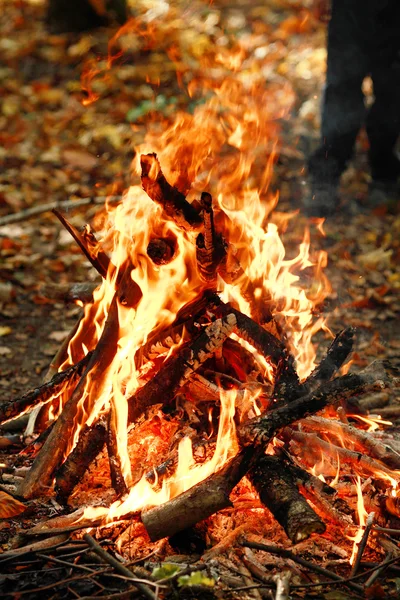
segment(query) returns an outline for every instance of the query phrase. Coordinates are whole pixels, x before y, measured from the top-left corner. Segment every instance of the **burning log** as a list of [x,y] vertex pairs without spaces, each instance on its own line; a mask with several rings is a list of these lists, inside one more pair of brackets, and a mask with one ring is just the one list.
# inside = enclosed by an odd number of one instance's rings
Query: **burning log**
[[349,374],[333,380],[314,391],[293,401],[288,405],[277,408],[251,420],[241,426],[238,432],[242,445],[255,444],[265,445],[271,438],[276,430],[309,414],[317,412],[329,404],[351,397],[367,389],[382,389],[387,384],[387,376],[383,371],[378,377],[374,369],[366,369],[358,374]]
[[58,210],[54,209],[52,211],[71,235],[78,245],[88,260],[103,278],[106,278],[108,270],[110,266],[110,260],[106,253],[101,250],[94,234],[87,225],[81,234]]
[[147,248],[147,253],[153,263],[159,266],[164,265],[169,263],[173,260],[176,250],[176,246],[174,240],[167,238],[155,238],[149,241]]
[[329,381],[345,362],[353,348],[356,331],[354,327],[348,327],[337,334],[327,351],[325,355],[321,360],[319,364],[309,376],[304,383],[304,387],[309,390],[315,389],[319,385],[325,381]]
[[65,370],[55,374],[51,380],[19,397],[0,405],[0,424],[3,424],[11,420],[21,416],[35,407],[44,404],[58,394],[67,387],[72,386],[79,379],[87,365],[93,353],[89,352],[81,361]]
[[161,402],[166,405],[174,395],[177,389],[181,387],[192,373],[220,347],[236,325],[236,316],[231,313],[222,319],[218,319],[204,330],[195,340],[184,346],[178,351],[177,355],[166,360],[158,373],[128,400],[129,407],[128,420],[132,424],[148,407]]
[[371,455],[384,463],[392,469],[400,469],[400,455],[395,449],[390,446],[390,443],[385,443],[375,437],[373,433],[360,430],[353,426],[330,419],[314,416],[306,419],[300,422],[301,426],[312,431],[316,431],[320,433],[329,433],[335,435],[343,444],[343,438],[354,446],[356,450],[367,453]]
[[340,398],[354,395],[367,387],[383,387],[383,381],[377,381],[374,374],[366,370],[360,375],[347,375],[330,382],[316,391],[294,401],[288,405],[270,411],[245,423],[238,428],[238,437],[244,448],[240,453],[219,471],[167,503],[142,513],[142,519],[152,541],[171,535],[192,525],[218,511],[231,505],[229,495],[233,488],[248,471],[263,457],[265,448],[278,430],[312,412],[316,412]]
[[142,187],[147,194],[153,201],[162,206],[166,214],[174,220],[177,225],[186,230],[190,231],[199,228],[202,222],[201,218],[193,206],[188,202],[183,194],[177,189],[169,184],[162,171],[156,153],[141,155],[140,163],[142,171],[141,176]]
[[212,198],[210,194],[203,192],[200,203],[203,209],[202,213],[204,225],[204,233],[200,233],[197,237],[196,242],[196,255],[199,274],[205,282],[215,282],[219,265],[225,256],[226,252],[222,236],[216,234],[214,223],[214,216],[212,206]]
[[119,451],[118,434],[118,428],[117,424],[118,416],[116,404],[113,398],[112,400],[109,413],[106,439],[110,470],[111,482],[114,489],[118,496],[124,495],[128,490],[123,473],[121,460]]
[[292,542],[297,543],[307,538],[313,533],[323,533],[326,528],[324,524],[297,489],[296,483],[290,471],[282,460],[274,456],[262,456],[248,472],[249,479],[257,491],[263,504],[268,508],[281,525]]
[[42,487],[50,486],[55,471],[63,461],[75,427],[75,421],[80,401],[86,385],[87,375],[91,373],[91,387],[89,396],[86,400],[84,409],[89,415],[94,403],[100,395],[104,380],[104,376],[113,360],[117,347],[119,333],[118,318],[118,306],[117,295],[115,293],[101,337],[76,388],[71,397],[66,403],[51,432],[36,458],[19,491],[20,495],[26,498],[33,498]]
[[362,453],[337,446],[333,446],[331,442],[327,442],[321,439],[314,433],[305,433],[288,428],[284,433],[286,438],[300,443],[304,446],[310,449],[314,449],[324,454],[331,454],[332,452],[339,457],[341,464],[347,464],[351,465],[355,472],[362,475],[366,472],[372,475],[378,473],[385,473],[388,479],[398,479],[398,475],[391,469],[387,467],[382,463]]
[[219,471],[163,505],[152,508],[142,512],[141,519],[151,540],[156,541],[188,528],[218,511],[233,506],[229,496],[232,490],[246,473],[253,458],[253,450],[248,448],[244,450],[232,459]]
[[67,459],[58,470],[56,474],[56,483],[55,485],[57,501],[64,503],[68,498],[72,491],[82,478],[91,462],[96,458],[104,446],[106,439],[106,427],[102,420],[89,427],[86,423],[81,430],[78,443],[69,455]]

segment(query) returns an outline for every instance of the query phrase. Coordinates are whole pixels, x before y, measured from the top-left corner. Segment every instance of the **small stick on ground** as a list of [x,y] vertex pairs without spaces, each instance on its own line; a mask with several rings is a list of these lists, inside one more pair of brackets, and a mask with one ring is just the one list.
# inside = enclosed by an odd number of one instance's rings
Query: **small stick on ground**
[[22,211],[4,216],[0,218],[0,227],[14,223],[24,221],[37,216],[46,212],[51,212],[55,209],[62,210],[72,210],[83,206],[96,205],[101,205],[106,203],[117,203],[122,200],[122,196],[99,196],[97,197],[89,197],[76,199],[72,199],[44,204],[32,207]]
[[145,583],[139,582],[131,571],[119,561],[103,549],[93,538],[93,537],[86,533],[83,538],[94,552],[96,554],[105,562],[114,568],[119,573],[125,577],[135,580],[134,584],[140,592],[143,595],[150,600],[156,600],[156,596]]

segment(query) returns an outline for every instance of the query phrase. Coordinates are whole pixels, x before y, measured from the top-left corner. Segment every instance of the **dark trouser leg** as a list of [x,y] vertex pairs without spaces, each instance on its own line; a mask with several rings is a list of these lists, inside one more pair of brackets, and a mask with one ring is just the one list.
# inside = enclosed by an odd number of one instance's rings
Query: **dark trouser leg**
[[383,15],[378,13],[377,18],[375,41],[373,49],[371,75],[373,82],[375,101],[367,116],[366,127],[370,145],[369,157],[372,177],[377,180],[395,181],[400,175],[400,163],[393,153],[400,132],[400,0],[389,0]]
[[352,154],[356,137],[365,117],[364,99],[361,87],[364,77],[368,74],[369,68],[365,40],[370,24],[364,3],[359,0],[332,0],[332,16],[329,24],[326,86],[323,99],[321,133],[321,144],[309,159],[309,172],[312,183],[324,183],[336,185]]

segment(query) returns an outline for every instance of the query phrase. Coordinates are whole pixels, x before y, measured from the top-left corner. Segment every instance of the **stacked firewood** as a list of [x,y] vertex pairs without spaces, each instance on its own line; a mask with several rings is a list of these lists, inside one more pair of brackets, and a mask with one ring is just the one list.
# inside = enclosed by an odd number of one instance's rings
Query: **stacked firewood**
[[[191,398],[209,398],[217,404],[220,393],[235,386],[237,390],[237,414],[245,391],[257,388],[260,393],[261,414],[249,419],[244,409],[237,422],[238,452],[222,469],[163,505],[142,511],[141,518],[152,541],[170,536],[231,505],[230,494],[239,481],[246,475],[259,495],[261,501],[273,514],[294,543],[326,530],[320,514],[329,515],[339,522],[342,518],[335,507],[335,491],[305,470],[281,444],[277,444],[271,455],[271,442],[274,437],[311,445],[315,429],[331,431],[343,425],[320,417],[305,418],[329,405],[345,405],[361,393],[387,387],[390,378],[382,364],[354,374],[336,375],[353,350],[355,333],[352,327],[338,333],[318,365],[305,381],[300,381],[296,372],[295,363],[283,336],[277,334],[271,304],[257,302],[252,284],[221,234],[216,229],[211,195],[203,192],[199,201],[190,204],[182,193],[168,183],[154,154],[141,156],[142,185],[149,197],[161,206],[166,215],[186,230],[196,232],[196,254],[199,275],[204,282],[204,289],[198,297],[180,310],[174,322],[165,331],[157,331],[137,353],[138,366],[184,339],[143,385],[128,400],[128,426],[134,427],[156,404],[172,412],[176,396],[189,394]],[[68,398],[59,415],[35,442],[36,456],[30,470],[19,487],[18,494],[27,500],[50,492],[54,481],[58,501],[65,503],[93,461],[105,446],[108,453],[112,485],[118,497],[123,498],[128,492],[117,447],[116,406],[112,402],[91,425],[83,424],[73,451],[67,452],[89,373],[91,382],[90,394],[85,400],[84,412],[89,415],[101,391],[102,375],[115,357],[118,341],[118,305],[135,309],[142,298],[142,292],[130,275],[134,265],[128,260],[115,277],[115,291],[104,327],[97,345],[75,364],[57,373],[40,387],[0,406],[0,425],[40,406],[48,408],[61,390]],[[80,232],[55,210],[56,215],[74,238],[90,262],[102,277],[112,279],[117,270],[89,227]],[[254,361],[254,357],[237,342],[237,338],[244,341],[270,364],[273,372],[273,386],[258,370],[256,379],[237,381],[229,366],[229,357],[242,355],[244,361]],[[347,433],[371,454],[370,467],[390,470],[399,467],[398,455],[390,446],[378,447],[366,433],[352,430]],[[248,301],[252,317],[246,316],[233,304],[223,302],[217,292],[217,277],[239,286],[242,296]],[[170,262],[178,251],[172,238],[153,238],[147,247],[148,256],[157,266]],[[172,449],[168,459],[147,474],[148,481],[158,481],[177,464],[177,451]],[[61,365],[66,355],[66,344],[58,360]],[[200,435],[193,445],[204,443]]]

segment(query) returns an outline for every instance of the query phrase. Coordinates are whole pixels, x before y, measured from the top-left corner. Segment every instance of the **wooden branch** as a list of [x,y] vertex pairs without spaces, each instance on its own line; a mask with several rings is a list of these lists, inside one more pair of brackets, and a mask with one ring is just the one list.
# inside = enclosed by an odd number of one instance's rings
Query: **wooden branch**
[[327,351],[325,355],[321,360],[319,364],[309,376],[304,383],[305,388],[310,391],[322,383],[331,379],[344,363],[353,349],[356,331],[355,327],[348,327],[337,334]]
[[94,538],[87,533],[82,537],[97,556],[98,556],[105,562],[111,566],[122,575],[130,580],[133,579],[135,585],[141,594],[150,600],[157,600],[156,596],[145,583],[138,581],[134,574],[124,565],[118,560],[103,549],[94,539]]
[[53,212],[65,228],[71,235],[82,251],[83,253],[92,265],[104,279],[107,277],[107,273],[110,266],[111,262],[106,253],[101,250],[97,241],[93,233],[90,229],[84,229],[84,233],[80,233],[58,210],[53,209]]
[[117,421],[117,408],[113,399],[111,401],[111,405],[108,417],[106,440],[112,486],[119,497],[129,492],[126,484],[122,469],[122,465],[119,451]]
[[275,456],[264,455],[256,461],[247,474],[251,482],[257,491],[263,504],[269,509],[275,518],[281,525],[292,542],[297,543],[307,538],[313,533],[323,533],[326,529],[325,525],[312,509],[298,490],[294,479],[290,471],[282,460]]
[[33,498],[46,488],[50,487],[55,472],[64,459],[73,433],[76,426],[75,421],[80,401],[86,385],[86,377],[91,371],[91,384],[88,396],[82,408],[86,414],[90,414],[95,401],[100,395],[105,375],[114,357],[117,347],[119,332],[117,294],[115,294],[109,310],[108,316],[100,339],[79,382],[72,395],[63,408],[48,437],[38,454],[29,472],[20,487],[19,494],[25,498]]
[[0,227],[14,223],[24,221],[37,216],[46,212],[51,212],[55,209],[62,210],[72,210],[83,206],[96,205],[101,205],[106,203],[117,203],[122,200],[122,196],[99,196],[97,197],[91,197],[71,199],[57,202],[53,202],[32,207],[22,211],[4,216],[0,218]]
[[141,519],[152,541],[156,541],[188,528],[218,511],[232,506],[229,496],[232,490],[246,473],[253,458],[254,453],[251,448],[244,450],[231,460],[219,471],[163,505],[158,506],[142,512]]
[[212,205],[212,196],[204,191],[201,196],[201,205],[203,209],[202,213],[204,226],[204,233],[200,233],[197,237],[196,242],[196,254],[198,271],[202,279],[207,283],[216,281],[218,268],[219,265],[226,255],[225,245],[221,235],[217,235],[214,225],[214,217]]
[[314,433],[305,433],[288,428],[284,433],[286,438],[300,443],[305,448],[318,450],[322,454],[339,457],[341,465],[346,464],[351,465],[353,470],[358,474],[363,475],[368,472],[372,476],[378,472],[384,473],[393,479],[400,480],[395,471],[387,467],[382,463],[365,454],[334,445],[321,439]]
[[19,397],[13,399],[0,404],[0,424],[3,424],[11,420],[21,416],[37,406],[42,405],[52,400],[53,397],[60,394],[66,388],[73,385],[79,379],[87,365],[93,353],[89,352],[81,361],[63,371],[56,373],[51,380]]
[[196,339],[181,347],[175,355],[166,360],[156,375],[134,394],[128,401],[129,408],[128,423],[134,423],[143,412],[152,405],[160,403],[167,404],[173,397],[177,389],[184,385],[190,375],[199,368],[202,363],[213,355],[216,349],[220,347],[236,326],[236,318],[232,313],[222,319],[218,319],[206,328]]
[[299,424],[305,429],[322,433],[326,432],[332,434],[338,438],[343,445],[343,441],[354,446],[354,450],[365,453],[380,460],[388,466],[394,469],[400,469],[400,454],[388,444],[375,437],[373,432],[368,432],[359,429],[353,426],[335,420],[315,416],[302,420]]
[[326,383],[315,391],[295,400],[289,404],[275,409],[249,421],[239,428],[238,432],[242,445],[255,444],[260,444],[264,445],[269,442],[275,431],[297,420],[317,411],[334,402],[351,397],[368,389],[381,389],[386,386],[387,382],[386,374],[382,372],[378,375],[374,370],[366,369],[358,374],[349,374]]
[[318,365],[305,381],[301,383],[290,377],[279,379],[274,394],[275,398],[284,402],[290,402],[316,389],[322,383],[330,380],[344,363],[353,348],[355,336],[355,328],[349,327],[338,333]]
[[106,428],[104,422],[101,420],[91,426],[84,425],[80,433],[78,443],[62,465],[56,473],[56,483],[55,485],[57,501],[63,504],[67,501],[70,495],[76,486],[82,479],[87,469],[103,448],[106,440]]
[[162,206],[166,214],[175,221],[176,224],[182,228],[190,231],[199,228],[202,222],[201,218],[193,206],[188,202],[183,194],[177,189],[169,184],[162,171],[156,154],[141,155],[140,162],[142,171],[141,176],[142,187],[147,194],[153,201]]

